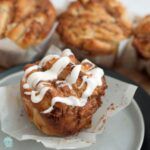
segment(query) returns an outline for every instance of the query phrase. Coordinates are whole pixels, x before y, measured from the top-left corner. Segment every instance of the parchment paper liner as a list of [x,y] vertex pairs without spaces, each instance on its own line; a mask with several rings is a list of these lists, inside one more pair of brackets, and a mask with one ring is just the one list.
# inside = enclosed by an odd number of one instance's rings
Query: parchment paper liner
[[[106,94],[102,99],[103,103],[101,107],[98,110],[93,117],[92,127],[86,130],[82,130],[80,133],[73,136],[65,137],[66,138],[53,137],[49,137],[40,132],[29,120],[25,112],[23,107],[22,102],[20,95],[19,85],[12,85],[0,88],[1,101],[0,110],[1,130],[6,133],[20,141],[24,140],[28,140],[31,139],[42,143],[45,147],[59,149],[68,149],[86,147],[91,145],[96,142],[96,135],[102,133],[104,129],[107,122],[108,117],[113,116],[114,114],[128,106],[133,98],[135,92],[137,88],[136,86],[129,84],[107,76],[106,79],[107,80],[108,88],[106,92]],[[53,50],[52,51],[48,51],[48,53],[60,53],[60,49],[53,48]]]
[[28,62],[35,60],[36,60],[40,57],[44,55],[46,51],[49,46],[50,41],[51,37],[54,32],[57,25],[55,22],[51,30],[46,38],[39,44],[35,46],[33,46],[27,49],[23,49],[16,44],[14,42],[7,38],[3,39],[0,39],[0,66],[2,66],[6,68],[23,63]]
[[141,71],[144,71],[142,70],[146,71],[149,76],[150,76],[150,59],[147,59],[149,60],[143,58],[140,56],[139,55],[137,51],[132,45],[133,38],[131,38],[126,46],[125,50],[122,54],[118,60],[119,64],[120,62],[122,66],[128,68],[133,69],[137,69]]

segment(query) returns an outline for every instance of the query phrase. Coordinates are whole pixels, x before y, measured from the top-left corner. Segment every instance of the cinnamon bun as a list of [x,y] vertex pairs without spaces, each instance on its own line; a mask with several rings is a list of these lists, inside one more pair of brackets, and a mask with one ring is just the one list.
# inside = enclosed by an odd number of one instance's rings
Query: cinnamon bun
[[92,117],[96,111],[102,104],[101,98],[105,93],[106,83],[103,70],[100,68],[95,66],[93,63],[86,59],[81,62],[78,61],[74,55],[69,49],[65,49],[61,55],[49,55],[44,57],[41,61],[31,64],[26,65],[24,69],[25,71],[23,78],[22,78],[20,86],[22,98],[26,111],[30,119],[41,131],[47,135],[58,136],[64,136],[71,135],[77,133],[83,129],[91,127]]
[[65,12],[60,15],[59,20],[59,24],[57,30],[57,31],[60,36],[60,38],[65,45],[74,49],[79,49],[92,56],[96,56],[99,54],[105,55],[109,55],[116,52],[118,48],[119,43],[123,40],[127,38],[131,33],[131,24],[128,18],[127,17],[125,9],[122,5],[118,0],[79,0],[76,2],[72,2],[71,4]]
[[147,16],[142,19],[134,30],[133,46],[134,46],[140,56],[141,57],[145,59],[149,59],[150,61],[150,15]]
[[138,64],[138,68],[141,70],[146,71],[150,76],[150,15],[148,15],[141,19],[141,20],[137,25],[134,30],[134,32],[132,44],[135,49],[137,55],[138,61],[137,60]]
[[5,37],[10,39],[16,43],[23,48],[27,48],[41,43],[47,36],[50,31],[55,19],[56,15],[55,9],[54,8],[49,0],[29,0],[31,1],[25,0],[0,0],[0,38],[5,38]]

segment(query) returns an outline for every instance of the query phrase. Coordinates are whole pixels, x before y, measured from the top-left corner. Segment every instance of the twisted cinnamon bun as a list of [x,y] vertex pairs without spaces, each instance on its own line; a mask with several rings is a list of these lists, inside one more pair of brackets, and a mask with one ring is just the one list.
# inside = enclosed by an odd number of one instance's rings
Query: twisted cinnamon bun
[[24,69],[25,72],[20,85],[21,93],[25,109],[31,121],[44,133],[48,135],[61,136],[65,136],[74,134],[85,128],[89,128],[91,126],[92,116],[101,105],[102,103],[101,98],[105,93],[106,83],[103,70],[100,68],[95,66],[93,63],[86,59],[81,62],[78,61],[72,52],[68,48],[62,52],[62,55],[49,55],[45,57],[39,62],[32,64],[26,65]]
[[80,49],[90,54],[88,55],[94,56],[98,54],[106,54],[104,55],[115,53],[118,48],[119,43],[123,40],[127,38],[131,33],[131,24],[127,17],[126,12],[124,8],[121,3],[117,0],[79,0],[76,2],[72,2],[71,4],[65,12],[60,15],[59,20],[59,24],[57,30],[58,34],[59,34],[62,41],[68,46],[74,49]]
[[31,1],[25,0],[0,0],[0,38],[4,38],[6,37],[10,39],[16,43],[23,48],[27,48],[35,45],[40,43],[43,39],[45,39],[51,29],[52,26],[54,22],[56,16],[54,8],[49,0],[29,0]]

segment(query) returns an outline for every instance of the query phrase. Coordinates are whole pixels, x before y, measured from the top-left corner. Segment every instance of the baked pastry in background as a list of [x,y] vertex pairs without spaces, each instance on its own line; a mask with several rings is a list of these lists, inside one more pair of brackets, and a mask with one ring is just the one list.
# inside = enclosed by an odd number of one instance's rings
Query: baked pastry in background
[[150,15],[147,16],[142,19],[134,30],[134,32],[133,45],[141,57],[145,59],[150,59]]
[[5,31],[7,30],[7,26],[10,22],[12,17],[13,7],[13,2],[15,1],[11,0],[13,1],[9,0],[0,0],[0,38],[3,38],[5,35]]
[[105,93],[106,83],[103,70],[100,68],[95,66],[93,63],[86,59],[81,62],[78,61],[70,50],[66,48],[61,55],[49,55],[45,57],[39,62],[32,64],[26,65],[24,70],[25,70],[24,76],[22,80],[20,85],[21,93],[26,112],[27,112],[30,119],[42,132],[48,135],[59,136],[64,136],[71,135],[77,133],[83,129],[91,127],[92,116],[101,105],[101,98]]
[[142,20],[141,18],[141,20],[137,25],[134,30],[134,33],[133,40],[132,44],[135,49],[137,53],[138,59],[139,59],[138,61],[140,69],[145,70],[149,73],[150,76],[150,15],[145,16]]
[[77,51],[77,49],[84,51],[86,58],[86,55],[92,56],[103,55],[108,55],[116,53],[117,50],[120,42],[128,37],[131,33],[132,27],[131,29],[131,24],[127,17],[126,12],[124,8],[121,3],[117,0],[79,0],[76,2],[72,2],[71,4],[65,12],[60,15],[59,20],[59,24],[57,30],[58,34],[59,34],[62,41],[67,47],[71,47],[73,50]]
[[50,1],[48,0],[29,0],[31,1],[25,0],[0,0],[0,38],[4,38],[6,37],[10,39],[16,43],[23,48],[27,48],[36,45],[40,43],[46,38],[50,31],[55,19],[56,15],[55,10]]

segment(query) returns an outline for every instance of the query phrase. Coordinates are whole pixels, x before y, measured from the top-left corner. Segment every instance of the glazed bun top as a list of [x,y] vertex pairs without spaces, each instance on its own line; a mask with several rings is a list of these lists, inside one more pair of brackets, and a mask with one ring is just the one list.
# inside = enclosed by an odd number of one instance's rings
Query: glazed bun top
[[55,10],[50,1],[48,0],[29,0],[31,1],[25,0],[0,0],[0,37],[1,39],[6,37],[10,39],[16,43],[21,47],[23,48],[27,48],[38,44],[42,42],[46,37],[50,31],[55,19],[56,15]]
[[29,97],[33,104],[40,104],[38,109],[41,113],[46,114],[51,113],[56,103],[62,103],[72,107],[73,106],[82,107],[87,104],[89,98],[93,98],[98,99],[104,94],[104,89],[106,88],[103,83],[104,79],[104,73],[102,69],[98,67],[96,67],[93,63],[86,59],[80,63],[69,49],[65,49],[61,55],[49,55],[43,58],[41,61],[34,64],[27,65],[25,68],[25,72],[24,76],[22,80],[23,95]]
[[141,56],[146,59],[150,59],[150,15],[147,16],[142,19],[134,30],[133,46],[136,48]]
[[108,54],[113,52],[116,51],[118,45],[120,41],[127,38],[131,33],[131,24],[127,17],[125,9],[122,5],[118,0],[79,0],[76,2],[72,2],[71,4],[65,12],[60,15],[59,20],[59,24],[57,30],[58,34],[59,34],[62,41],[68,46],[72,48],[76,48],[90,52],[90,54],[95,54],[99,53],[104,54]]

